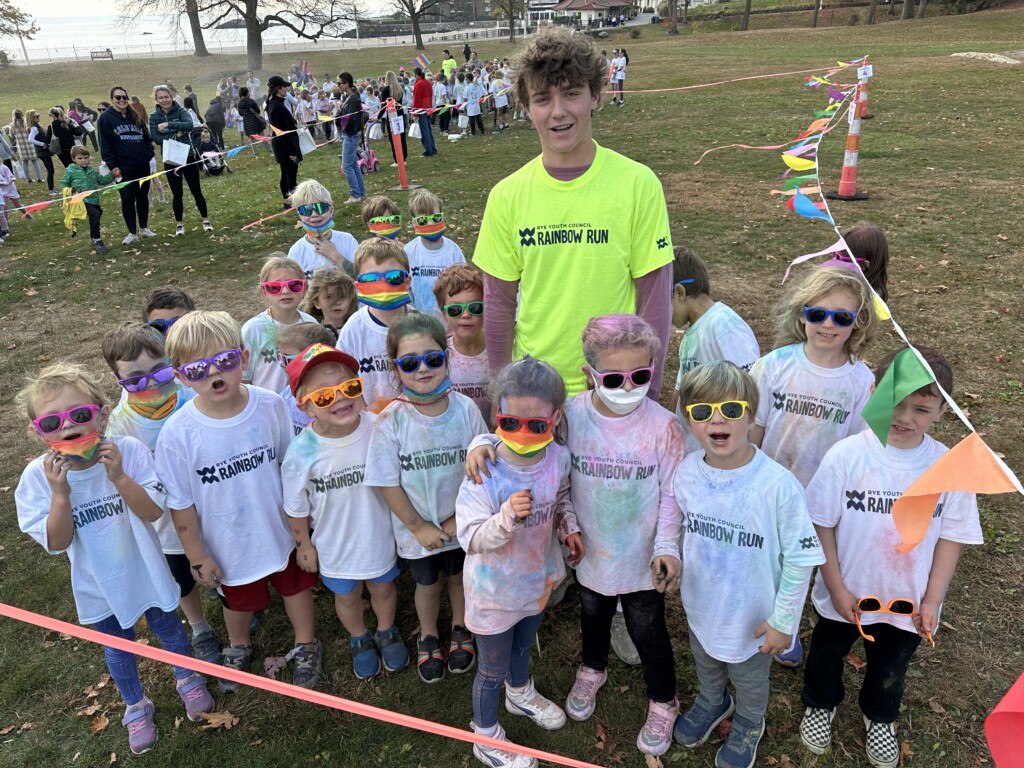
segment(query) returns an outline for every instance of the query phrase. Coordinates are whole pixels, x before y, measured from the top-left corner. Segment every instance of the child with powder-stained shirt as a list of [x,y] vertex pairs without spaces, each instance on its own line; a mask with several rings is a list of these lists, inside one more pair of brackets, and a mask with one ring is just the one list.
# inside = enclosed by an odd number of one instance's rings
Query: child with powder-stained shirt
[[[336,344],[337,336],[331,329],[317,323],[299,323],[282,330],[278,338],[278,344],[281,363],[285,368],[309,346],[315,344],[325,344],[332,347]],[[296,401],[291,384],[279,393],[287,405],[291,419],[295,436],[297,436],[312,423],[313,419]]]
[[474,266],[467,264],[453,264],[444,270],[438,277],[433,289],[437,304],[442,309],[448,332],[448,349],[453,389],[471,398],[478,406],[485,421],[491,421],[491,403],[488,393],[490,378],[483,326],[483,273]]

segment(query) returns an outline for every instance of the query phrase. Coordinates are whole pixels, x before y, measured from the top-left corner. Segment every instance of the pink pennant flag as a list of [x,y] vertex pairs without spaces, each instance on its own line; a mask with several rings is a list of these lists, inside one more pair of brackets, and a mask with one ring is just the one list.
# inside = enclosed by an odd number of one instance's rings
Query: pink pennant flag
[[782,281],[784,283],[788,278],[792,267],[810,260],[826,255],[830,255],[836,252],[841,252],[847,250],[847,244],[841,236],[834,244],[825,249],[812,253],[802,255],[792,260],[787,268]]

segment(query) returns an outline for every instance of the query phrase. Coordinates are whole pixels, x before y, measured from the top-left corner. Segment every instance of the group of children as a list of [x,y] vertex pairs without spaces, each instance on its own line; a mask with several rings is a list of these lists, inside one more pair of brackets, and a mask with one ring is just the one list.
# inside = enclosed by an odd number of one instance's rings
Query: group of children
[[[417,619],[416,669],[425,684],[475,669],[472,728],[480,735],[502,740],[497,704],[504,687],[506,711],[551,730],[592,716],[608,674],[610,634],[618,605],[641,662],[649,704],[636,746],[650,755],[702,745],[726,717],[733,723],[715,761],[722,768],[751,768],[765,727],[771,659],[794,667],[802,661],[799,627],[810,580],[816,619],[805,667],[801,742],[817,755],[829,748],[834,710],[843,697],[843,659],[858,636],[865,636],[868,666],[860,694],[869,762],[892,768],[900,759],[895,729],[907,666],[922,636],[932,638],[961,545],[982,542],[976,504],[971,494],[944,494],[922,544],[903,554],[889,514],[892,501],[946,449],[926,434],[947,407],[934,384],[911,394],[897,406],[885,445],[859,415],[876,381],[910,349],[884,358],[873,375],[861,358],[878,328],[870,285],[884,296],[887,256],[881,231],[863,224],[844,234],[858,265],[838,257],[790,289],[778,312],[777,348],[763,356],[746,322],[713,296],[706,267],[696,255],[677,247],[672,292],[674,322],[684,328],[673,414],[646,396],[662,347],[656,332],[636,315],[592,317],[581,338],[588,389],[571,397],[554,367],[528,356],[491,375],[483,338],[484,277],[446,236],[442,200],[424,189],[409,196],[416,238],[401,246],[401,212],[388,198],[368,198],[362,214],[370,236],[362,242],[334,228],[331,193],[311,179],[291,195],[304,233],[289,251],[264,261],[258,292],[268,308],[241,326],[225,312],[197,310],[186,293],[169,285],[151,292],[142,319],[109,332],[101,350],[123,393],[112,408],[95,376],[84,366],[57,364],[37,374],[19,396],[19,405],[48,451],[25,469],[16,497],[20,527],[52,553],[68,553],[79,621],[125,638],[142,616],[167,649],[244,671],[253,657],[254,613],[269,607],[271,584],[281,596],[294,632],[292,681],[308,688],[319,683],[324,647],[315,630],[312,588],[319,580],[332,593],[359,679],[406,668],[410,651],[395,621],[400,571],[411,575]],[[550,600],[573,567],[580,601],[581,663],[562,707],[540,693],[530,670],[530,651]],[[154,713],[130,654],[106,649],[108,668],[127,706],[124,721],[133,753],[146,752],[157,741]],[[691,706],[680,712],[673,646],[665,618],[665,596],[680,589],[700,691]],[[191,720],[215,706],[204,677],[175,666],[178,690]],[[198,583],[220,594],[227,641],[222,649],[203,610]],[[484,765],[526,768],[535,759],[478,743],[472,751]],[[951,368],[938,352],[920,348],[945,393],[953,390]],[[444,588],[452,610],[443,633],[440,610]],[[375,622],[368,627],[362,601],[366,586]],[[174,612],[179,603],[192,631],[190,640]]]

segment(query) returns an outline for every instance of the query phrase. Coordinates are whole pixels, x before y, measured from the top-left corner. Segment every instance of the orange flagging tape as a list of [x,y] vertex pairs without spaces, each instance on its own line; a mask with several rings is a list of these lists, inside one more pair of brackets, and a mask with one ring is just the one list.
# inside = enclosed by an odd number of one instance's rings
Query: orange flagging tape
[[52,631],[64,633],[95,644],[107,646],[166,664],[179,666],[196,671],[209,677],[225,679],[280,695],[396,725],[466,742],[503,749],[572,768],[600,768],[594,764],[527,747],[476,735],[470,732],[316,691],[304,689],[285,682],[227,668],[146,645],[101,633],[94,630],[0,603],[0,615]]

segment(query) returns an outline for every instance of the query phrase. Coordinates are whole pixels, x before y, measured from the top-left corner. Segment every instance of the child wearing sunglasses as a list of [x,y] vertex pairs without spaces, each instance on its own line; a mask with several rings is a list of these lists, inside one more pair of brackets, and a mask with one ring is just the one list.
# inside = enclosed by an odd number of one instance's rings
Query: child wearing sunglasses
[[374,429],[367,458],[365,484],[378,488],[393,513],[392,526],[399,551],[416,585],[416,609],[421,631],[417,639],[419,677],[427,684],[442,680],[446,666],[440,643],[439,618],[442,585],[440,574],[445,573],[452,613],[452,625],[447,657],[447,670],[455,675],[470,670],[476,658],[472,634],[466,629],[462,574],[465,553],[455,538],[455,508],[467,446],[475,436],[488,431],[477,406],[470,399],[451,389],[444,328],[437,319],[414,311],[389,327],[385,347],[401,385],[401,394],[381,412]]
[[326,187],[314,179],[307,179],[298,184],[289,197],[289,205],[296,210],[303,229],[303,236],[289,248],[288,257],[298,263],[307,279],[311,278],[316,270],[325,268],[342,270],[352,275],[354,256],[359,243],[351,234],[335,228],[333,199]]
[[[841,439],[867,428],[860,414],[871,393],[873,377],[869,368],[858,358],[877,333],[877,321],[869,288],[860,275],[845,267],[818,268],[790,290],[777,309],[778,327],[775,349],[756,362],[750,372],[759,383],[760,401],[750,439],[770,457],[784,466],[806,487],[828,449]],[[794,667],[801,664],[803,653],[798,635],[792,647],[776,659],[782,665]]]
[[[399,574],[390,512],[379,492],[364,482],[369,444],[376,416],[364,409],[358,363],[349,355],[327,344],[312,344],[287,366],[290,384],[301,409],[312,419],[312,425],[292,441],[282,466],[285,507],[293,537],[298,544],[297,561],[301,569],[319,575],[334,596],[336,612],[349,635],[355,677],[366,680],[378,674],[382,664],[391,673],[406,667],[410,659],[395,620],[397,597],[395,580]],[[363,592],[365,583],[376,619],[376,632],[371,634],[364,621]]]
[[[278,338],[278,347],[282,366],[287,370],[287,366],[306,349],[313,344],[321,344],[333,347],[337,341],[337,335],[333,330],[318,323],[307,323],[303,322],[283,329]],[[313,419],[297,402],[289,378],[289,385],[279,393],[288,407],[295,436],[297,436],[312,423]]]
[[[193,392],[176,378],[174,369],[166,355],[164,339],[156,328],[136,322],[125,324],[107,333],[102,342],[102,354],[122,390],[123,397],[111,413],[106,434],[130,436],[142,442],[150,452],[154,453],[160,432],[171,416],[193,397]],[[201,596],[170,515],[165,513],[154,524],[164,556],[180,591],[180,606],[191,628],[191,643],[195,657],[214,664],[220,664],[220,647],[204,614]]]
[[372,412],[379,413],[401,392],[401,385],[393,374],[392,355],[388,354],[387,339],[389,328],[410,311],[409,266],[405,252],[399,243],[379,238],[370,238],[359,245],[355,259],[356,275],[355,286],[360,307],[349,319],[339,333],[338,347],[350,352],[360,363],[360,374],[364,380],[364,399]]
[[[894,726],[899,716],[907,668],[923,637],[934,641],[943,600],[954,575],[962,545],[983,543],[975,494],[944,492],[938,499],[923,539],[906,553],[896,548],[902,541],[892,520],[892,503],[948,450],[927,433],[942,417],[947,407],[938,386],[951,395],[954,378],[948,361],[936,350],[919,346],[918,350],[935,376],[933,382],[907,395],[895,408],[884,446],[870,429],[838,442],[828,451],[806,491],[812,518],[826,554],[826,563],[819,570],[812,593],[813,606],[820,616],[812,634],[801,698],[807,707],[800,729],[802,744],[817,755],[829,748],[836,707],[844,698],[842,672],[845,657],[858,637],[863,635],[867,663],[858,698],[866,731],[864,742],[869,762],[878,768],[895,768],[901,756]],[[881,359],[875,374],[876,381],[916,363],[913,349],[902,349]]]
[[287,377],[279,354],[278,335],[284,329],[299,323],[316,323],[316,319],[300,310],[308,285],[302,266],[279,251],[268,256],[261,269],[259,293],[267,304],[266,310],[248,320],[242,327],[242,336],[245,348],[250,353],[242,381],[279,393],[288,386]]
[[320,323],[332,329],[336,332],[343,328],[348,319],[354,314],[358,307],[355,283],[353,278],[341,270],[323,268],[316,270],[310,280],[303,309]]
[[196,309],[194,299],[183,289],[174,285],[162,285],[153,289],[148,293],[142,313],[142,322],[156,329],[164,338],[168,330],[178,318],[187,313]]
[[[104,438],[108,413],[100,381],[80,365],[56,364],[43,369],[17,396],[18,409],[32,424],[30,431],[49,449],[25,468],[15,494],[19,527],[52,554],[66,553],[71,565],[71,584],[79,622],[116,637],[135,640],[134,626],[142,617],[165,649],[189,657],[193,653],[176,611],[180,591],[169,570],[152,524],[166,514],[166,495],[154,467],[153,457],[143,444],[131,437]],[[122,723],[128,731],[129,746],[133,754],[146,753],[157,741],[153,702],[145,695],[133,654],[104,647],[107,668],[127,707]],[[190,721],[215,708],[204,677],[182,667],[173,666],[177,689]]]
[[464,254],[456,243],[444,236],[446,225],[441,199],[430,191],[420,188],[410,193],[409,208],[416,236],[405,245],[412,278],[411,290],[414,308],[443,320],[442,311],[435,296],[434,287],[440,273],[450,265],[467,263]]
[[448,333],[448,356],[452,385],[455,390],[469,397],[477,404],[485,421],[492,421],[491,402],[488,395],[490,376],[483,326],[483,272],[469,264],[454,264],[441,271],[433,288],[437,305],[442,309]]
[[[179,378],[196,396],[169,419],[157,442],[156,458],[168,496],[168,505],[195,580],[220,593],[229,642],[222,652],[222,666],[244,671],[254,655],[251,627],[252,614],[269,606],[271,584],[282,597],[294,632],[294,646],[287,656],[294,661],[292,683],[312,689],[319,680],[324,646],[315,637],[313,598],[310,590],[318,578],[297,566],[295,548],[283,511],[280,463],[294,434],[284,402],[276,393],[242,383],[249,352],[242,348],[241,329],[227,312],[195,311],[178,320],[168,333],[166,350]],[[225,694],[237,691],[238,683],[221,679],[218,686]]]
[[[504,368],[495,379],[491,396],[498,405],[497,430],[497,458],[485,482],[478,484],[466,478],[458,494],[456,515],[458,539],[466,551],[466,615],[469,628],[475,633],[481,658],[473,688],[473,728],[476,734],[504,741],[505,733],[498,721],[499,694],[504,688],[506,712],[528,718],[543,729],[556,730],[567,724],[563,709],[537,691],[529,669],[530,653],[554,587],[565,579],[566,569],[559,541],[568,545],[573,566],[583,560],[586,551],[577,526],[569,491],[570,453],[564,443],[563,407],[566,399],[566,386],[555,369],[542,361],[527,357]],[[491,746],[475,745],[472,753],[486,767],[536,768],[538,760]]]
[[372,237],[394,240],[400,240],[401,230],[401,213],[397,204],[385,196],[378,195],[367,198],[362,207],[361,212],[362,219]]
[[[757,384],[750,375],[729,361],[712,361],[685,374],[680,395],[689,427],[703,449],[686,455],[674,477],[673,490],[683,517],[681,593],[700,690],[691,708],[676,721],[673,738],[688,750],[704,744],[720,722],[732,716],[730,733],[714,759],[717,768],[749,768],[755,763],[758,744],[764,734],[772,656],[788,648],[798,627],[813,567],[826,561],[809,516],[803,488],[793,474],[751,443],[751,435],[760,397]],[[727,678],[736,690],[735,698],[726,690]]]

